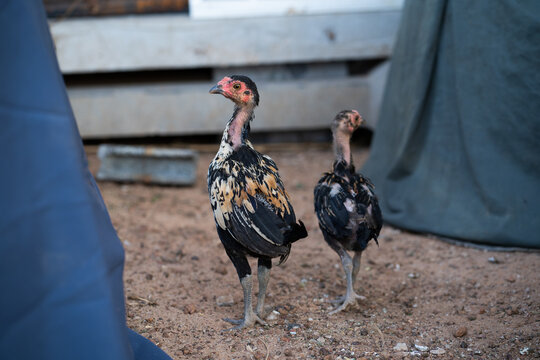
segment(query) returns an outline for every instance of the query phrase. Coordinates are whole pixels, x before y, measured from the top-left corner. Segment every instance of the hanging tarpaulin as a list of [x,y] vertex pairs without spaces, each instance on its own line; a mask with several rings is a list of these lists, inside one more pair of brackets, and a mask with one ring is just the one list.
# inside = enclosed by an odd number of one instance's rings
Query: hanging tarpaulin
[[410,230],[479,243],[503,246],[540,248],[540,1],[533,0],[469,1],[441,1],[407,1],[404,7],[401,25],[393,54],[390,73],[369,160],[363,170],[376,185],[385,219],[388,223]]

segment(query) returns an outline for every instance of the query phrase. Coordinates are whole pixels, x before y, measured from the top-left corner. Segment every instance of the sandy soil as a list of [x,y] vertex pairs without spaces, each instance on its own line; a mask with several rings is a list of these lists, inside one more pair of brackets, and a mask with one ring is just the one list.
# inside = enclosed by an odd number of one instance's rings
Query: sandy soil
[[[223,321],[224,317],[241,317],[243,305],[241,288],[234,268],[228,259],[217,236],[206,191],[206,170],[218,145],[201,149],[198,165],[198,179],[195,186],[182,188],[110,183],[99,183],[112,219],[126,251],[125,286],[128,325],[151,340],[176,359],[389,359],[412,358],[449,359],[527,359],[540,357],[540,297],[540,255],[536,253],[514,252],[495,252],[456,246],[425,236],[400,231],[388,226],[383,228],[379,248],[372,243],[365,252],[357,290],[368,298],[346,312],[328,316],[333,306],[329,301],[344,293],[345,282],[338,256],[324,242],[313,211],[312,190],[322,172],[328,170],[333,158],[330,146],[258,146],[277,162],[297,215],[307,225],[309,237],[295,244],[287,264],[272,269],[267,301],[271,315],[267,327],[259,326],[239,332],[221,332],[231,325]],[[355,163],[360,166],[367,156],[366,149],[354,148]],[[88,147],[90,166],[94,174],[98,166],[94,147]]]

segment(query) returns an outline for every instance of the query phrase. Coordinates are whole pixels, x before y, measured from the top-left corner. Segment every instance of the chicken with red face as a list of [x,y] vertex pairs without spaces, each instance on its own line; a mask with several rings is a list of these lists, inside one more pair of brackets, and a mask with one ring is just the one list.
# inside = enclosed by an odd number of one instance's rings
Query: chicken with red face
[[[278,265],[284,262],[289,255],[292,243],[307,236],[306,228],[301,221],[297,222],[295,214],[275,163],[271,158],[256,151],[249,140],[250,123],[254,118],[254,110],[260,101],[256,84],[249,78],[240,74],[222,78],[209,92],[213,94],[221,94],[235,103],[233,113],[225,128],[219,150],[209,167],[207,178],[209,195],[218,234],[226,252],[236,269],[244,293],[244,316],[241,320],[223,319],[236,325],[230,330],[243,328],[252,326],[256,323],[264,324],[264,302],[273,258],[280,258]],[[259,289],[256,310],[252,308],[252,275],[247,256],[258,258],[258,277]]]

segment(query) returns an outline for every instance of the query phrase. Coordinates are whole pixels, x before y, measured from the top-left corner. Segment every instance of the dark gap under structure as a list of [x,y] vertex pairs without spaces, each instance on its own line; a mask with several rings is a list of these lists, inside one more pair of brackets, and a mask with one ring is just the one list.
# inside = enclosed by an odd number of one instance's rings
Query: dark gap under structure
[[[178,135],[168,136],[145,136],[123,137],[103,138],[83,139],[84,145],[98,145],[104,143],[109,143],[129,145],[147,145],[145,144],[169,145],[181,143],[186,144],[216,144],[216,150],[221,140],[222,133],[211,133],[207,134]],[[295,143],[332,143],[332,137],[330,129],[312,129],[308,130],[272,131],[251,132],[250,139],[256,148],[258,144]],[[371,143],[372,135],[372,131],[366,128],[360,128],[352,135],[351,142],[354,146],[369,147]]]

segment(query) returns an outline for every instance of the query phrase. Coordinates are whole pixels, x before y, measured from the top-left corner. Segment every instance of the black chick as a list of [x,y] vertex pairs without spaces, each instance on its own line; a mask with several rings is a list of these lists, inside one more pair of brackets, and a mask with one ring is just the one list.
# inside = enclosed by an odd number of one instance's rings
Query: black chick
[[[209,167],[207,178],[209,195],[218,234],[229,257],[236,268],[244,294],[244,316],[242,320],[223,319],[237,325],[230,330],[252,326],[256,322],[264,324],[263,317],[265,295],[273,258],[280,257],[279,265],[286,260],[290,252],[292,243],[307,236],[307,231],[302,222],[296,223],[295,214],[275,163],[271,158],[256,151],[248,139],[250,128],[250,122],[254,117],[254,108],[259,104],[259,95],[255,84],[248,76],[235,75],[221,79],[209,92],[213,94],[221,94],[235,103],[233,114],[225,128],[219,150]],[[247,259],[247,255],[258,258],[258,276],[259,288],[258,299],[255,314],[252,308],[252,282],[251,269]]]
[[[352,134],[364,121],[356,110],[344,110],[337,114],[332,123],[333,143],[336,157],[332,172],[325,173],[319,181],[314,190],[314,199],[315,211],[325,240],[331,248],[337,252],[341,259],[347,282],[347,291],[344,297],[337,300],[340,305],[329,314],[333,314],[343,310],[349,305],[355,304],[357,299],[365,299],[365,297],[355,294],[354,285],[360,266],[361,253],[366,249],[368,243],[372,238],[378,245],[377,238],[381,229],[383,220],[373,186],[369,180],[360,174],[356,173],[350,149],[350,139]],[[346,251],[354,251],[353,259]]]

